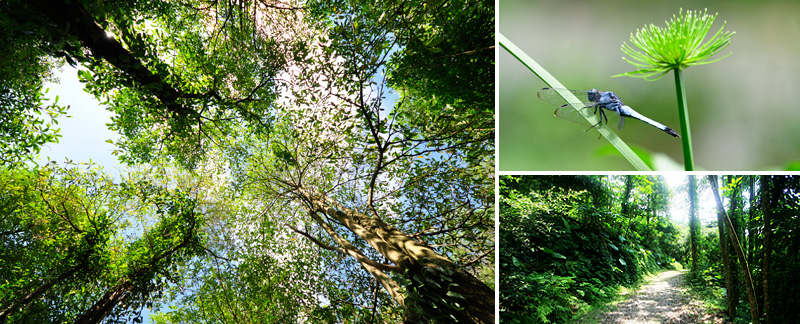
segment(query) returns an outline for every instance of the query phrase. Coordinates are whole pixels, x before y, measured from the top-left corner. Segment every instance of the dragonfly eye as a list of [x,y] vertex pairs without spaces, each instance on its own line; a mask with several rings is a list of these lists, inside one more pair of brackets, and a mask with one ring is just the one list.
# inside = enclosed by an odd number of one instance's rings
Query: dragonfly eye
[[589,101],[598,101],[600,98],[600,94],[598,90],[596,89],[592,89],[588,91],[587,92],[587,96]]

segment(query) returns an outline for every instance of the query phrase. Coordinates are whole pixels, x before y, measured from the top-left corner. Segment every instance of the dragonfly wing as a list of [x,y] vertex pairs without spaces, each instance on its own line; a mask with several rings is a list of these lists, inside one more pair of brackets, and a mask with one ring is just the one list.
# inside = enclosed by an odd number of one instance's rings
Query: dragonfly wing
[[620,120],[617,128],[618,130],[622,130],[624,126],[624,124],[625,118],[621,116],[620,115]]
[[537,93],[538,98],[546,102],[557,106],[561,106],[567,102],[561,95],[559,92],[563,92],[564,91],[569,92],[576,96],[583,104],[585,106],[591,106],[592,102],[588,98],[588,90],[574,90],[559,88],[544,88]]
[[[579,111],[573,108],[572,106],[565,104],[560,107],[553,112],[555,116],[568,121],[586,126],[591,126],[591,124],[581,115]],[[583,108],[586,109],[592,109],[590,108]]]
[[551,104],[560,106],[554,111],[554,115],[568,121],[589,127],[591,124],[582,116],[580,112],[571,105],[562,97],[561,93],[567,92],[571,93],[580,100],[585,110],[586,109],[593,109],[594,103],[588,99],[588,90],[573,90],[561,88],[544,88],[537,93],[537,95],[540,99]]

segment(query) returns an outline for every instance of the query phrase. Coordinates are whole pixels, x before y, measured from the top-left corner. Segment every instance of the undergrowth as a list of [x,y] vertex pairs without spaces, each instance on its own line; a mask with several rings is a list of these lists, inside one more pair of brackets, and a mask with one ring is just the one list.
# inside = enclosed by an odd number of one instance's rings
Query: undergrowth
[[706,270],[691,271],[686,274],[685,278],[687,287],[691,295],[700,301],[706,313],[710,314],[715,313],[720,313],[726,306],[726,301],[724,297],[724,289],[719,286],[720,276],[715,274],[712,269],[704,269]]
[[587,191],[577,192],[555,188],[551,191],[524,195],[511,191],[501,200],[500,261],[500,315],[502,323],[568,323],[576,317],[591,311],[619,297],[626,287],[636,287],[644,275],[666,268],[673,268],[674,259],[665,252],[670,250],[674,239],[670,235],[669,224],[659,224],[661,230],[648,232],[643,229],[653,228],[657,220],[653,219],[647,227],[629,223],[624,227],[612,227],[603,219],[620,217],[607,210],[586,203]]

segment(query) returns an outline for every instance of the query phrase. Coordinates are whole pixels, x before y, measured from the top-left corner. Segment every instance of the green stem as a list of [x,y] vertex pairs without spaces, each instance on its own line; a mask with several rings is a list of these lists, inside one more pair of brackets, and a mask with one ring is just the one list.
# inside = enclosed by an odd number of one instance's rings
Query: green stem
[[[650,167],[637,155],[612,131],[604,124],[600,123],[595,115],[584,110],[580,100],[571,93],[565,91],[564,93],[558,92],[562,97],[585,118],[593,125],[597,125],[596,128],[620,153],[630,163],[639,171],[651,171]],[[566,88],[553,76],[530,57],[514,44],[499,32],[496,37],[500,45],[538,76],[542,81],[552,88]]]
[[680,121],[681,132],[685,169],[687,171],[693,171],[694,168],[691,135],[689,123],[688,107],[685,92],[685,88],[682,76],[682,73],[680,69],[674,69],[675,77],[675,81],[676,91]]

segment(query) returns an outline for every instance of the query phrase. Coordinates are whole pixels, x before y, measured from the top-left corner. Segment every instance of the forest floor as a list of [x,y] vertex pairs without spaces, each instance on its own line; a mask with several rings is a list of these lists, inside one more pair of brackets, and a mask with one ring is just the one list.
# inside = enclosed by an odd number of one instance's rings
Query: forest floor
[[698,299],[691,294],[684,284],[685,271],[671,270],[659,273],[643,284],[639,289],[632,292],[621,301],[605,309],[589,314],[577,323],[605,323],[628,324],[667,324],[724,323],[722,317],[712,312],[707,311],[707,307]]

